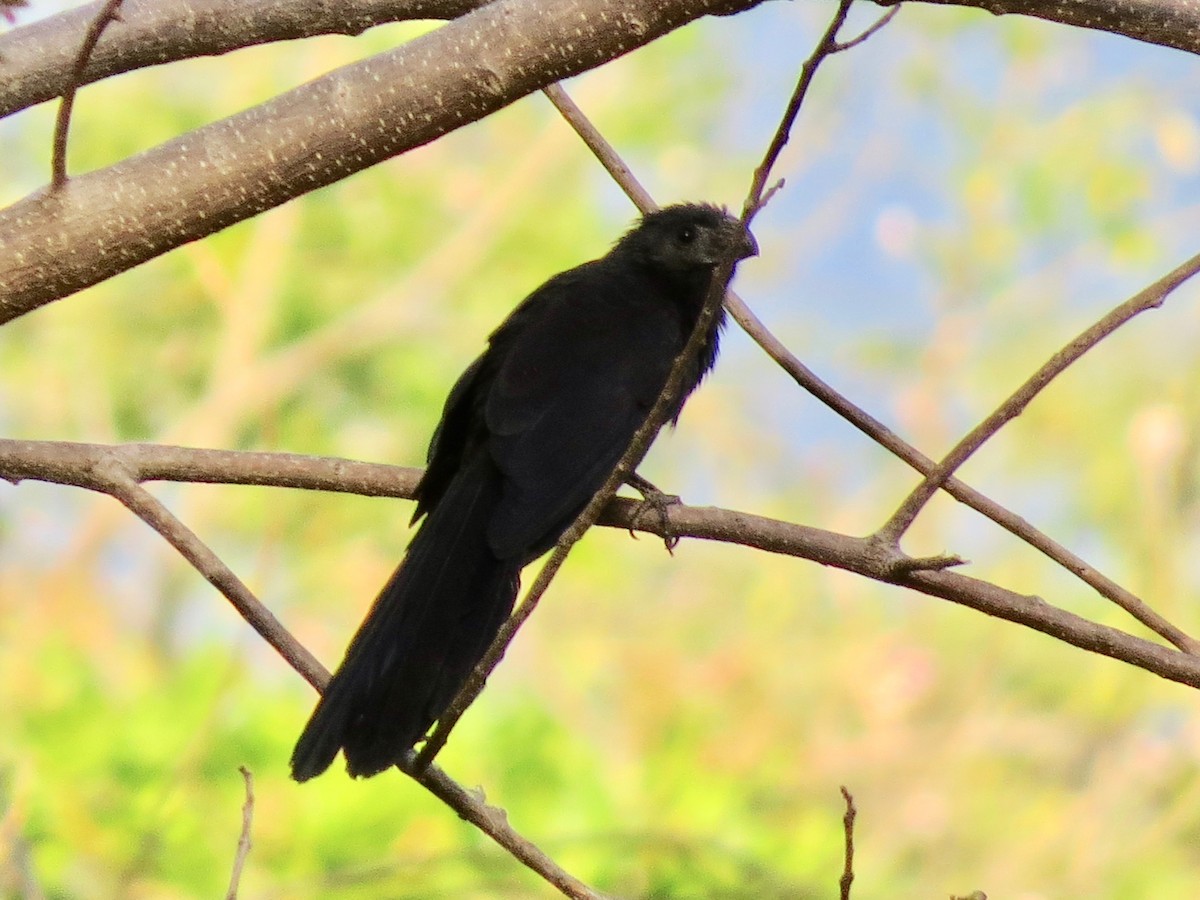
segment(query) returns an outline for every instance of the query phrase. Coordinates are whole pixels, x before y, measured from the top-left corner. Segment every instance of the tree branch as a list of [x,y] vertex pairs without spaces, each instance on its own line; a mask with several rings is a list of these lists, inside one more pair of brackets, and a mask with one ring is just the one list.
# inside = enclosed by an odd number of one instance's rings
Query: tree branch
[[[1025,15],[1051,22],[1120,35],[1141,41],[1193,53],[1200,53],[1200,5],[1187,0],[1126,0],[1118,3],[1111,0],[918,0],[925,3],[950,6],[969,6],[998,15]],[[896,5],[904,0],[874,0],[881,5]]]
[[192,241],[442,136],[559,79],[585,71],[624,54],[706,14],[732,14],[757,5],[759,0],[560,0],[497,0],[401,47],[335,71],[251,109],[203,127],[112,166],[72,178],[60,192],[39,191],[0,213],[0,324]]
[[[896,561],[907,558],[868,538],[853,537],[731,510],[671,505],[663,518],[637,515],[641,502],[617,497],[606,506],[596,524],[665,537],[669,535],[722,542],[813,561],[950,601],[1036,630],[1072,645],[1143,668],[1166,679],[1200,688],[1200,659],[1074,615],[1037,598],[1016,593],[981,580],[950,572],[907,572]],[[254,453],[140,445],[106,445],[0,440],[0,477],[13,482],[30,479],[108,492],[109,480],[100,480],[93,471],[99,462],[115,459],[125,476],[137,481],[162,480],[185,482],[270,485],[377,496],[410,497],[420,471],[295,454]],[[308,681],[320,690],[329,675],[299,644],[298,649],[282,654]],[[184,556],[224,593],[229,584],[211,579],[209,569],[196,564],[191,553]],[[277,477],[267,476],[273,464],[281,471]]]
[[910,494],[886,523],[875,533],[878,539],[891,543],[897,542],[937,490],[967,459],[1008,422],[1019,415],[1048,384],[1091,349],[1123,325],[1141,313],[1161,306],[1172,292],[1200,271],[1200,253],[1115,308],[1057,352],[1028,379],[989,416],[962,438]]
[[[483,0],[341,0],[337,3],[315,3],[310,0],[128,0],[123,5],[124,28],[103,37],[75,85],[83,86],[118,74],[192,58],[214,56],[256,45],[332,34],[357,35],[378,24],[414,20],[452,20],[487,2]],[[105,0],[98,0],[0,34],[0,118],[61,95],[71,80],[70,73],[84,33],[100,13]]]
[[854,878],[853,862],[854,858],[854,825],[857,813],[852,794],[843,785],[840,789],[845,805],[845,812],[843,818],[844,844],[844,861],[843,872],[839,882],[839,894],[840,900],[851,900],[851,888]]
[[[308,0],[128,0],[128,27],[105,38],[85,71],[81,85],[139,68],[203,56],[219,55],[250,46],[329,34],[355,35],[382,23],[421,19],[454,20],[487,0],[342,0],[338,3],[313,3]],[[921,0],[928,3],[976,8],[998,15],[1017,14],[1104,32],[1200,54],[1200,6],[1180,0],[1138,0],[1118,5],[1105,0]],[[84,29],[100,9],[99,1],[0,34],[0,118],[60,95]],[[875,0],[882,6],[898,5],[901,0]]]

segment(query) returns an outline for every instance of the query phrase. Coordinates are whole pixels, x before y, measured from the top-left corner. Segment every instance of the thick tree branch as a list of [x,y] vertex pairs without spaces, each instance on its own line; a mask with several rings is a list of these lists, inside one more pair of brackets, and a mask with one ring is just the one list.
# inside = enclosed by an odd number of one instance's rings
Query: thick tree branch
[[[1142,41],[1194,53],[1200,53],[1200,5],[1191,0],[1079,0],[918,0],[925,3],[973,7],[998,15],[1014,14],[1035,17],[1051,22],[1116,34]],[[893,5],[904,0],[875,0],[881,5]]]
[[[126,4],[129,27],[105,37],[84,74],[82,85],[126,71],[196,57],[224,54],[243,47],[328,34],[355,35],[382,23],[419,19],[456,19],[487,0],[342,0],[338,3],[313,3],[308,0],[132,0]],[[1200,5],[1184,0],[1139,0],[1118,4],[1101,0],[924,0],[922,2],[978,8],[998,15],[1018,14],[1109,33],[1200,54]],[[0,117],[60,95],[84,30],[101,6],[97,1],[0,35]],[[875,0],[884,7],[900,0]]]
[[[124,25],[103,36],[78,82],[80,86],[137,69],[198,57],[219,55],[250,46],[329,34],[356,35],[378,24],[401,21],[456,18],[483,4],[488,0],[341,0],[337,3],[315,3],[310,0],[128,0],[123,5]],[[105,0],[99,0],[0,34],[0,118],[63,94],[85,31],[100,13]]]
[[418,146],[484,116],[554,81],[599,66],[703,15],[736,13],[762,0],[574,0],[497,0],[397,49],[342,68],[251,109],[199,129],[105,169],[72,178],[59,192],[40,191],[0,212],[0,324],[145,261]]

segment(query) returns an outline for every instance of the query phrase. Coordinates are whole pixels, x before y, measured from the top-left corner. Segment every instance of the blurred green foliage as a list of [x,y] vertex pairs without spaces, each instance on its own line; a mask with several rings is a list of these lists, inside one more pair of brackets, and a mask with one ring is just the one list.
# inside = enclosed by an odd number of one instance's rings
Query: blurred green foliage
[[[584,541],[441,758],[449,773],[506,808],[513,823],[571,871],[611,894],[659,898],[833,898],[842,866],[841,783],[858,801],[856,900],[972,893],[1015,898],[1192,897],[1200,860],[1200,725],[1193,693],[1005,624],[794,560],[687,542],[670,558],[656,541],[600,530]],[[856,397],[932,454],[943,448],[1088,321],[1176,261],[1171,235],[1197,227],[1196,201],[1168,203],[1177,184],[1200,171],[1195,111],[1149,80],[1104,81],[1096,47],[1074,32],[941,10],[904,10],[899,23],[822,74],[781,173],[794,182],[759,219],[763,258],[745,265],[740,286],[800,355],[835,366]],[[602,252],[631,215],[548,104],[535,96],[479,124],[12,323],[0,332],[0,424],[7,436],[276,449],[418,464],[448,385],[515,301],[550,274]],[[0,493],[0,895],[39,897],[213,897],[226,890],[240,825],[243,764],[254,773],[257,805],[242,897],[529,897],[551,892],[438,802],[397,774],[355,784],[336,772],[301,788],[286,780],[286,760],[313,696],[186,565],[109,499],[25,483]],[[964,474],[1190,626],[1197,585],[1197,308],[1183,297],[1093,353],[997,439]],[[723,366],[647,463],[647,475],[690,498],[861,534],[878,524],[914,480],[900,465],[843,432],[731,333]],[[785,60],[729,46],[761,12],[686,30],[576,83],[575,94],[659,196],[737,200],[822,10],[784,6],[769,13],[792,49]],[[223,556],[308,647],[332,664],[406,542],[407,503],[237,487],[156,485],[155,492]],[[72,169],[98,167],[415,33],[400,26],[132,74],[83,91],[73,132]],[[1118,624],[1121,617],[1026,548],[941,499],[920,518],[909,549],[964,553],[974,573]],[[51,110],[36,109],[6,133],[6,200],[42,181]],[[987,84],[956,77],[951,62],[981,46],[995,57]],[[1045,97],[1092,81],[1096,89],[1064,105]],[[903,134],[912,116],[932,117],[941,133]],[[869,262],[888,282],[859,285],[849,275]],[[939,143],[932,171],[918,149]],[[756,126],[731,140],[731,121]]]

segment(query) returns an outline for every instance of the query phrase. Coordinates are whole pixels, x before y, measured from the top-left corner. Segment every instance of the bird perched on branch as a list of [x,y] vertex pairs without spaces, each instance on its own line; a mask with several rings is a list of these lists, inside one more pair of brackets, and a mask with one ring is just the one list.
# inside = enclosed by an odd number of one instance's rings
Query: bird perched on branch
[[[711,205],[679,204],[647,215],[604,256],[553,277],[524,300],[492,334],[486,351],[468,367],[451,390],[429,448],[427,468],[415,494],[415,521],[425,518],[400,565],[383,588],[328,685],[297,744],[291,760],[292,777],[301,782],[322,773],[342,749],[351,776],[372,776],[397,763],[447,708],[513,609],[522,568],[553,547],[614,469],[665,386],[674,361],[690,338],[717,267],[758,253],[754,239],[739,221]],[[717,316],[695,356],[686,363],[682,387],[670,417],[676,420],[685,400],[715,362],[723,312]]]

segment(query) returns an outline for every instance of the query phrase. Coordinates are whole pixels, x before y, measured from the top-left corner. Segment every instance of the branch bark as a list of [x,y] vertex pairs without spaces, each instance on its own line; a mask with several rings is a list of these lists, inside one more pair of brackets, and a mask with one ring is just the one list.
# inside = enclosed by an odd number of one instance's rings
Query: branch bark
[[[917,0],[925,3],[974,7],[998,15],[1024,15],[1062,24],[1121,35],[1141,41],[1193,53],[1200,53],[1200,5],[1190,0],[1125,0],[1119,3],[1108,0]],[[876,0],[882,5],[895,5],[904,0]]]
[[[123,22],[103,36],[78,82],[80,86],[137,69],[198,57],[219,55],[251,46],[330,34],[357,35],[374,26],[392,22],[427,19],[450,20],[485,4],[488,0],[341,0],[337,3],[316,3],[306,0],[129,0],[123,4]],[[99,0],[0,34],[0,118],[61,95],[66,86],[85,31],[102,10],[104,0]]]
[[[342,0],[338,3],[315,3],[305,0],[132,0],[126,3],[126,24],[105,35],[85,72],[81,85],[125,72],[195,57],[220,55],[249,46],[330,34],[355,35],[377,25],[398,21],[458,18],[489,0]],[[919,0],[927,3],[977,8],[997,15],[1016,14],[1120,35],[1193,53],[1200,53],[1200,5],[1182,0],[1133,0],[1119,5],[1103,0]],[[0,35],[0,118],[60,95],[86,28],[100,10],[101,2],[93,2]],[[875,0],[882,6],[898,5],[901,0]]]
[[757,5],[761,0],[567,0],[497,0],[401,47],[337,70],[259,106],[201,128],[110,167],[74,177],[58,192],[39,191],[0,213],[0,324],[171,250],[440,137],[557,80],[580,73],[629,52],[705,14],[732,14]]

